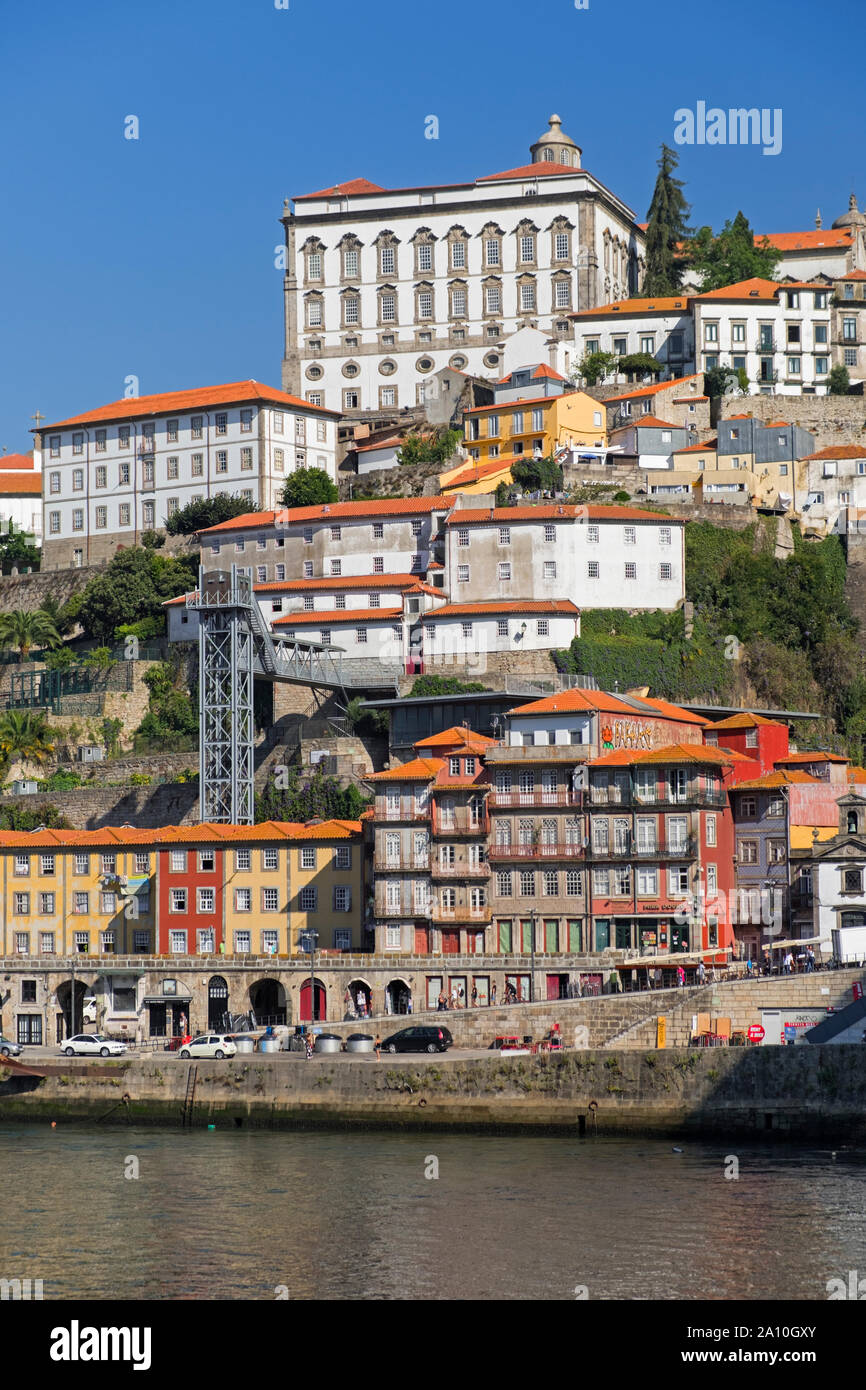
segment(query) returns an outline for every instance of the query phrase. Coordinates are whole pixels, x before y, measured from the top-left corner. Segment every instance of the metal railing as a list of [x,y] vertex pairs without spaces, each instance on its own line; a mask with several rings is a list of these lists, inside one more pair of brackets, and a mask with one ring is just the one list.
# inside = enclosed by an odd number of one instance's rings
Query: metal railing
[[597,860],[647,860],[667,858],[694,858],[697,853],[697,838],[692,834],[684,839],[674,839],[647,845],[637,845],[632,843],[609,846],[590,845],[587,850],[587,857]]
[[564,858],[581,858],[585,855],[582,842],[539,842],[532,844],[491,844],[488,848],[488,855],[491,860]]
[[502,807],[581,805],[581,793],[575,791],[571,788],[564,785],[555,789],[524,791],[519,790],[507,791],[494,788],[490,794],[489,801],[491,806]]

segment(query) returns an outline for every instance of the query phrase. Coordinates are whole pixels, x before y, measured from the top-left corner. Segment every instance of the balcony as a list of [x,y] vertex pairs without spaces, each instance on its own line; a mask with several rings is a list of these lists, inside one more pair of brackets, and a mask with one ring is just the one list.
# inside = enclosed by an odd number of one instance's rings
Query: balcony
[[684,792],[674,793],[665,790],[654,794],[620,789],[606,790],[593,787],[590,792],[590,803],[592,807],[610,805],[627,807],[632,807],[638,810],[655,808],[670,809],[694,807],[723,809],[727,804],[727,796],[725,792],[695,786],[687,788]]
[[432,821],[432,835],[439,837],[484,836],[489,833],[489,819],[485,814],[477,819],[464,815],[458,815],[452,819],[444,820],[438,815],[434,814]]
[[491,806],[500,808],[536,806],[580,806],[582,794],[565,785],[553,789],[522,791],[510,791],[492,790],[488,801]]
[[473,864],[457,863],[450,865],[444,865],[434,861],[431,866],[430,872],[432,878],[445,878],[450,880],[459,879],[468,879],[477,880],[489,878],[490,872],[490,867],[488,863]]
[[391,872],[428,871],[431,863],[428,857],[418,858],[411,856],[403,856],[395,859],[382,856],[375,856],[373,862],[374,872]]
[[153,456],[155,452],[155,443],[153,439],[143,439],[138,442],[136,450],[139,457]]
[[587,851],[587,857],[595,861],[650,861],[664,859],[694,859],[697,855],[697,839],[693,834],[683,840],[679,839],[656,843],[652,845],[636,845],[632,844],[601,847],[593,845]]
[[482,927],[490,924],[492,917],[491,910],[488,906],[482,909],[458,908],[447,910],[434,905],[430,919],[434,925],[455,927],[463,925]]
[[584,857],[583,845],[579,842],[541,842],[532,844],[491,844],[488,848],[488,856],[491,861],[522,860],[575,859]]

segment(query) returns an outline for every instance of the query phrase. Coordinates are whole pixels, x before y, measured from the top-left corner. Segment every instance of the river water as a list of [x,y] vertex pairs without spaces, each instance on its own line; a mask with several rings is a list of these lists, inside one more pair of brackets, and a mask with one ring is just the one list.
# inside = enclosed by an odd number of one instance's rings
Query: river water
[[[580,1285],[591,1299],[827,1299],[826,1281],[866,1269],[866,1154],[774,1145],[764,1147],[693,1142],[625,1139],[191,1130],[16,1126],[0,1125],[0,1277],[42,1279],[44,1299],[299,1299],[574,1298]],[[725,1178],[736,1158],[740,1177]]]

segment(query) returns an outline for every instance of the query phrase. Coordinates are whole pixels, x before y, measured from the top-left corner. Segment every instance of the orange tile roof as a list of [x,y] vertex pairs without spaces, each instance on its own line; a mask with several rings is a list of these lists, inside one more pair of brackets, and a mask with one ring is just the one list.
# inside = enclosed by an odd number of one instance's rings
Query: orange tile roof
[[483,462],[480,461],[466,466],[462,471],[446,483],[442,483],[440,478],[440,485],[450,490],[457,488],[464,484],[482,480],[484,478],[509,469],[515,457],[510,455]]
[[292,395],[250,380],[202,388],[126,398],[75,416],[41,426],[39,432],[43,434],[54,429],[93,422],[136,419],[151,415],[179,413],[196,409],[206,410],[212,407],[258,401],[267,404],[281,405],[338,417],[340,412],[313,405]]
[[277,517],[281,528],[316,520],[321,521],[361,520],[438,511],[448,511],[453,505],[453,499],[438,496],[434,497],[396,498],[386,500],[342,502],[246,513],[201,531],[199,535],[204,536],[234,530],[251,530],[274,525]]
[[709,397],[706,395],[700,394],[677,396],[672,398],[673,403],[690,403],[708,401]]
[[790,785],[798,785],[805,784],[823,786],[828,784],[819,779],[802,772],[796,771],[787,772],[779,770],[771,773],[767,773],[757,778],[738,783],[729,789],[731,793],[735,792],[778,788]]
[[[303,593],[373,590],[385,591],[392,590],[411,593],[422,592],[440,598],[447,597],[445,590],[428,585],[418,575],[408,574],[380,575],[355,576],[260,582],[253,584],[253,592],[262,594],[294,592]],[[163,601],[162,607],[185,605],[187,595],[182,595]],[[197,597],[199,591],[192,591]]]
[[[490,412],[501,414],[505,409],[509,410],[530,405],[553,405],[568,396],[580,393],[576,392],[566,392],[556,396],[521,397],[513,401],[506,402],[504,407],[502,402],[469,408],[464,411],[464,416],[477,413]],[[516,433],[530,433],[534,431],[527,430]]]
[[677,743],[645,751],[631,750],[617,750],[591,760],[590,767],[625,764],[660,765],[682,762],[716,765],[728,764],[739,761],[754,761],[736,753],[699,744]]
[[624,400],[648,396],[683,384],[688,381],[697,380],[701,377],[702,373],[696,373],[686,376],[638,388],[624,392],[618,395],[605,398],[603,404],[607,405]]
[[674,424],[663,420],[653,414],[647,414],[636,418],[610,432],[617,433],[632,426],[637,427],[661,428],[670,429],[682,429],[686,427]]
[[635,716],[637,712],[632,704],[628,704],[614,696],[602,691],[574,688],[569,690],[539,699],[516,707],[509,711],[510,715],[521,714],[539,715],[556,712],[594,711]]
[[268,821],[252,825],[238,825],[207,823],[140,829],[131,826],[107,827],[89,831],[48,829],[34,832],[0,832],[0,849],[34,847],[80,847],[108,845],[149,845],[157,849],[167,844],[280,839],[289,840],[318,838],[347,838],[362,831],[359,821],[331,819],[316,823]]
[[272,626],[276,627],[283,625],[293,627],[312,624],[332,627],[344,625],[366,625],[380,621],[392,622],[403,617],[402,607],[390,608],[366,608],[331,610],[304,610],[283,615],[273,621]]
[[732,731],[749,728],[766,726],[775,727],[787,727],[782,723],[748,711],[744,711],[725,718],[724,720],[708,723],[707,728],[713,731]]
[[841,247],[850,246],[854,235],[850,229],[816,229],[800,232],[755,234],[755,244],[759,245],[766,238],[774,248],[781,251]]
[[444,760],[437,758],[416,758],[402,765],[383,772],[369,775],[363,779],[369,782],[411,780],[432,781],[445,765]]
[[822,750],[802,751],[789,754],[776,760],[777,765],[782,765],[793,762],[829,762],[846,764],[850,761],[847,757]]
[[368,193],[378,193],[388,191],[363,177],[359,177],[315,192],[294,197],[294,202],[333,196],[350,196]]
[[800,461],[807,461],[829,459],[861,459],[866,458],[866,444],[845,444],[828,446],[814,453],[802,457]]
[[487,747],[496,744],[496,740],[487,736],[476,733],[461,726],[453,726],[445,730],[416,742],[413,747],[417,748],[447,746],[454,744],[469,746],[470,744],[475,748]]
[[398,447],[402,445],[404,439],[403,435],[394,435],[387,438],[371,443],[363,445],[354,445],[354,452],[357,453],[379,450],[394,446]]
[[716,450],[718,442],[716,436],[701,443],[691,445],[680,448],[673,451],[676,455],[692,452],[711,452]]
[[33,452],[25,454],[19,453],[7,454],[0,456],[0,470],[21,470],[23,471],[35,469],[35,460]]
[[688,311],[689,298],[686,294],[674,297],[654,297],[629,299],[610,302],[604,305],[571,313],[566,316],[573,319],[599,317],[614,313],[625,314],[645,314],[649,312],[669,313],[675,310]]
[[861,281],[866,280],[866,271],[860,270],[855,270],[835,278],[839,281],[846,281],[850,280]]
[[866,782],[866,768],[858,766],[853,766],[848,768],[848,779],[849,783],[855,783]]
[[0,496],[22,495],[38,497],[42,497],[42,478],[40,473],[34,473],[26,474],[0,471]]
[[446,521],[447,525],[460,527],[465,525],[500,524],[523,521],[554,520],[570,521],[581,520],[593,522],[657,521],[667,524],[684,524],[683,520],[645,509],[602,505],[578,506],[567,504],[521,505],[509,507],[467,508],[454,510]]
[[542,363],[537,367],[533,373],[533,379],[547,379],[563,381],[568,381],[569,379],[547,364]]
[[779,282],[759,277],[752,277],[742,281],[694,296],[697,303],[706,300],[736,300],[754,298],[764,301],[776,300],[781,287]]
[[579,617],[580,609],[570,600],[517,600],[503,601],[492,600],[468,603],[448,603],[437,609],[427,611],[422,616],[423,622],[448,617],[490,614],[534,614],[559,615],[569,617]]

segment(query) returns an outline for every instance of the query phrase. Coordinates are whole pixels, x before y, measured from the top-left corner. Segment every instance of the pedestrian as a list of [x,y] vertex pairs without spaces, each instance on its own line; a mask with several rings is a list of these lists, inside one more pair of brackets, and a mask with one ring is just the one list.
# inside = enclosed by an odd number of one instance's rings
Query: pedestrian
[[458,1008],[463,1009],[465,1008],[465,992],[463,987],[461,986],[458,992]]
[[459,994],[456,984],[452,987],[450,999],[450,1005],[452,1010],[456,1010],[458,1007]]
[[677,965],[677,986],[682,989],[685,985],[685,972],[682,965]]
[[447,1011],[447,998],[443,988],[439,993],[437,1004],[438,1011]]
[[815,958],[814,953],[811,947],[808,947],[806,953],[806,973],[811,973],[814,971],[815,963]]
[[495,1007],[496,1003],[497,987],[495,982],[491,985],[490,998],[490,1006]]
[[378,1031],[374,1041],[374,1046],[376,1054],[377,1060],[380,1060],[381,1046],[381,1038]]
[[478,998],[478,994],[477,985],[473,981],[473,986],[471,994],[471,1002],[473,1009],[477,1007]]
[[706,978],[706,969],[703,960],[700,959],[697,970],[697,978],[699,985],[704,985]]
[[314,1041],[312,1033],[308,1030],[304,1037],[306,1059],[308,1060],[312,1059],[313,1055]]
[[751,957],[749,957],[746,962],[746,975],[747,979],[753,979],[753,961]]

